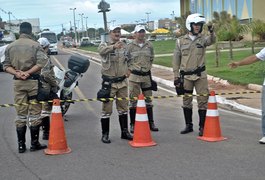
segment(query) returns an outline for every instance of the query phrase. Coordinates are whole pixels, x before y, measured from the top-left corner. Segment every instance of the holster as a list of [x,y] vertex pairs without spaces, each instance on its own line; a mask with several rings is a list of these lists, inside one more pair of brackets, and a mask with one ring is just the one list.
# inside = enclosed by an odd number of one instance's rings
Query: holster
[[49,100],[50,92],[50,90],[43,88],[41,80],[38,80],[38,90],[37,99],[36,97],[37,101],[42,101]]
[[175,83],[175,88],[177,95],[184,95],[185,92],[184,87],[184,75],[180,75],[180,77],[177,81],[177,83]]
[[105,81],[102,82],[102,86],[101,88],[97,93],[97,99],[98,99],[103,102],[107,102],[109,101],[108,99],[104,100],[101,99],[104,98],[110,98],[111,88],[111,82]]
[[151,71],[148,71],[151,73],[149,75],[151,83],[151,87],[146,88],[142,88],[142,91],[152,90],[153,91],[157,91],[158,90],[157,86],[157,82],[152,79]]

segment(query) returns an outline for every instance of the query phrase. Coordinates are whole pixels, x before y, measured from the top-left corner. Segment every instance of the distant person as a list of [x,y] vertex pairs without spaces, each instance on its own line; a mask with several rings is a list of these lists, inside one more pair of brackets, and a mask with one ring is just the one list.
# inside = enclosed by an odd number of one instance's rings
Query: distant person
[[[142,25],[138,25],[135,27],[134,34],[135,40],[128,45],[129,68],[130,72],[129,81],[129,89],[130,105],[129,103],[131,125],[130,130],[132,134],[134,131],[135,120],[136,112],[137,100],[132,100],[133,97],[138,97],[138,95],[142,93],[146,97],[152,96],[152,90],[157,87],[152,87],[152,81],[151,70],[154,58],[154,51],[153,46],[151,42],[145,39],[146,31],[145,27]],[[157,131],[159,130],[156,126],[154,122],[153,113],[153,106],[151,97],[145,100],[146,104],[147,112],[150,129],[152,131]]]
[[[102,89],[98,93],[98,98],[125,98],[122,100],[116,100],[116,107],[118,112],[121,131],[121,139],[132,140],[132,136],[128,131],[128,101],[125,99],[128,98],[128,84],[127,80],[128,74],[128,60],[126,54],[126,50],[127,46],[124,42],[120,41],[121,33],[121,26],[111,26],[109,30],[110,40],[109,42],[104,42],[99,45],[98,50],[101,57],[102,69],[101,71],[102,75]],[[102,136],[101,141],[104,143],[111,143],[109,137],[110,117],[112,113],[113,101],[103,101],[101,118]]]
[[14,76],[14,100],[16,104],[29,104],[31,105],[27,105],[15,106],[17,115],[15,119],[16,128],[18,141],[18,152],[23,154],[26,150],[26,134],[27,124],[29,125],[31,137],[31,144],[30,151],[34,151],[43,149],[48,147],[39,143],[39,133],[40,125],[42,121],[41,116],[42,104],[33,104],[31,103],[36,102],[38,91],[38,82],[40,77],[41,69],[47,64],[48,58],[46,54],[39,43],[33,40],[32,33],[32,28],[31,24],[27,22],[23,22],[20,26],[20,35],[19,39],[10,44],[6,49],[5,54],[5,59],[3,63],[4,67],[4,70]]
[[[208,27],[209,33],[207,36],[202,34],[203,26],[205,23],[205,17],[199,14],[192,14],[187,17],[186,22],[186,27],[189,32],[185,35],[176,40],[176,47],[174,52],[173,61],[174,83],[178,95],[184,95],[183,100],[183,109],[186,127],[179,133],[185,134],[193,132],[192,113],[193,115],[193,106],[192,102],[193,98],[193,89],[195,88],[197,94],[209,94],[208,86],[207,75],[205,64],[205,55],[206,47],[209,46],[215,42],[216,37],[211,26]],[[208,95],[206,96],[198,96],[197,99],[199,119],[199,136],[203,136],[203,130],[205,122],[208,100]]]
[[[42,85],[43,90],[43,94],[41,95],[41,99],[42,101],[46,101],[56,99],[58,99],[57,93],[59,88],[56,79],[55,74],[53,68],[54,66],[50,58],[49,58],[47,64],[42,68],[41,73],[40,81]],[[52,108],[52,104],[50,103],[46,103],[42,105],[42,110],[41,114],[42,118],[42,124],[43,134],[42,139],[45,140],[49,140],[50,118]],[[49,57],[48,52],[50,44],[47,38],[43,37],[38,39],[38,41],[44,50],[44,51],[47,55]]]
[[[237,68],[238,66],[242,66],[252,64],[256,62],[263,61],[265,61],[265,48],[263,48],[260,52],[255,55],[252,55],[247,57],[242,60],[237,62],[233,62],[229,64],[228,65],[232,68]],[[261,121],[262,131],[262,136],[263,136],[259,141],[260,144],[265,144],[265,78],[264,81],[262,91],[262,117]]]

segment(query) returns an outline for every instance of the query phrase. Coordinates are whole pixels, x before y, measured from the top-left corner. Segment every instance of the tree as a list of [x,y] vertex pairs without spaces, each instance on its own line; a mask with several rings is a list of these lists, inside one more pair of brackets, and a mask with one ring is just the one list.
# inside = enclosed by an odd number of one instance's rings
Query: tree
[[245,25],[241,25],[239,21],[236,16],[232,16],[225,11],[219,12],[221,13],[215,12],[213,13],[213,17],[214,17],[211,23],[213,23],[217,37],[216,53],[218,61],[219,61],[219,55],[217,51],[219,51],[218,45],[218,41],[229,41],[229,56],[232,61],[233,57],[233,50],[232,41],[240,40],[240,39],[244,33],[248,31],[248,27]]
[[186,27],[186,21],[187,17],[191,14],[190,10],[189,12],[185,12],[187,13],[185,14],[180,17],[176,17],[175,19],[179,25],[180,30],[180,34],[183,35],[188,33],[188,31]]
[[261,20],[256,20],[252,21],[249,25],[249,29],[251,33],[252,37],[251,50],[252,48],[252,53],[253,55],[255,51],[254,50],[254,46],[255,42],[253,37],[257,37],[259,41],[260,40],[265,40],[265,23]]

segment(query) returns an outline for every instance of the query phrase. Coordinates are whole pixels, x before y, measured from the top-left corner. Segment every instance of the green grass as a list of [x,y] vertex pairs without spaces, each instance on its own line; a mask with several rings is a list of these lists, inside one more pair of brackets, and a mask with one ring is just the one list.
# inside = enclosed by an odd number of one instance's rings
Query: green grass
[[166,40],[164,41],[152,41],[153,46],[154,48],[155,54],[164,54],[173,53],[175,46],[176,40]]
[[79,49],[86,50],[87,51],[98,52],[97,48],[99,47],[95,46],[88,46],[86,47],[79,47]]
[[[207,61],[206,66],[208,74],[217,77],[228,80],[230,83],[237,84],[241,84],[243,85],[251,83],[256,84],[262,84],[264,79],[265,71],[265,64],[262,62],[257,62],[257,63],[246,66],[241,66],[235,69],[230,69],[227,65],[231,62],[228,57],[228,52],[222,52],[220,58],[219,67],[216,67],[215,59],[215,55],[214,53],[210,53],[206,55],[206,59]],[[156,57],[154,63],[168,67],[172,67],[172,56],[168,57]],[[240,51],[234,52],[234,61],[237,61],[242,59],[250,55],[251,55],[250,49],[246,51]]]
[[[251,65],[243,66],[239,67],[235,69],[231,69],[227,66],[230,61],[228,56],[228,52],[222,52],[220,57],[219,66],[220,67],[216,67],[215,57],[215,53],[210,53],[206,54],[206,59],[207,61],[206,66],[208,74],[217,77],[228,80],[230,83],[239,84],[245,85],[250,83],[257,84],[262,84],[264,79],[265,71],[265,63],[259,62]],[[169,40],[165,41],[152,41],[154,48],[155,54],[164,54],[173,53],[175,46],[175,40]],[[167,57],[156,57],[154,63],[157,64],[168,67],[172,67],[172,56]],[[233,51],[234,57],[234,61],[240,60],[252,54],[250,49],[245,51]],[[80,49],[90,51],[97,52],[97,47],[94,46],[90,47],[80,47]]]

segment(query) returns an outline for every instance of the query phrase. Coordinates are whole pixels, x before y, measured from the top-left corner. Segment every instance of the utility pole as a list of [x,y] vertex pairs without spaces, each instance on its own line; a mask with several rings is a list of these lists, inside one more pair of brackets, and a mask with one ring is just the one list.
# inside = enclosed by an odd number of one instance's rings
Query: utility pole
[[110,3],[109,5],[106,1],[105,3],[105,0],[101,0],[101,1],[98,6],[98,9],[101,11],[97,11],[100,13],[101,12],[103,13],[104,27],[106,33],[108,32],[107,23],[106,11],[107,12],[108,12],[110,11],[109,7],[110,9]]
[[80,13],[82,14],[79,14],[81,18],[81,27],[82,33],[82,37],[84,37],[84,33],[83,24],[83,17],[84,13]]
[[170,13],[171,17],[172,15],[172,21],[176,20],[175,19],[175,14],[173,10],[171,15]]
[[75,39],[75,43],[77,43],[77,39],[76,26],[75,16],[75,12],[76,8],[71,8],[69,9],[73,11],[74,25]]
[[152,12],[147,12],[145,13],[147,16],[147,28],[149,31],[149,16],[151,13]]
[[64,28],[62,23],[62,35],[64,35]]
[[96,25],[98,24],[94,24],[95,30],[94,35],[95,41],[96,39]]
[[72,25],[70,20],[70,30],[69,28],[70,32],[72,32]]
[[11,20],[10,15],[13,13],[9,11],[8,13],[9,17],[9,29],[11,32]]
[[86,37],[88,37],[88,32],[87,21],[88,17],[84,17],[86,20]]

